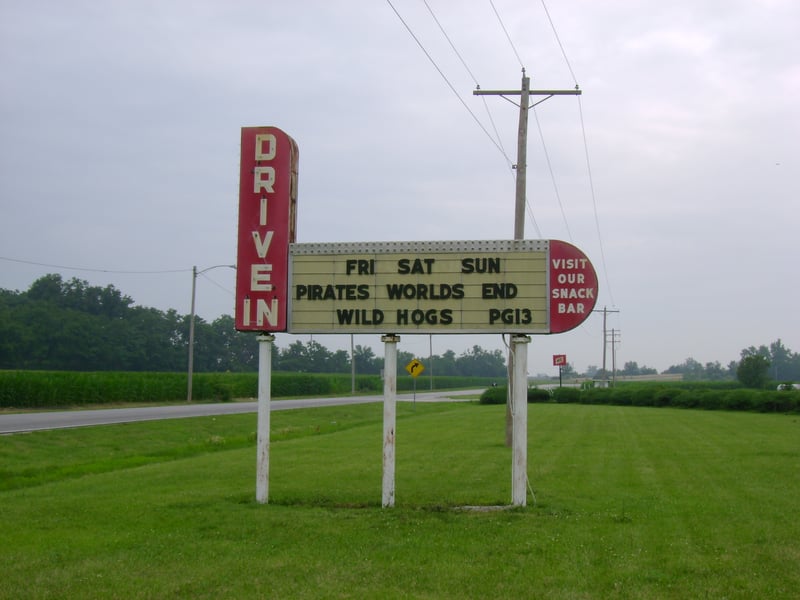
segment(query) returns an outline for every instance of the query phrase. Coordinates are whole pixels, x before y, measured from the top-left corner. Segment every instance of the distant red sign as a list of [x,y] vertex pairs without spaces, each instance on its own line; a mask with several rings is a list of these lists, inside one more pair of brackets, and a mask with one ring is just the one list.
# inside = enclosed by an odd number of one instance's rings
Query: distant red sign
[[560,333],[571,330],[581,324],[591,313],[597,301],[598,281],[594,267],[583,252],[569,243],[557,240],[550,240],[549,271],[550,296],[549,300],[550,320],[550,333]]
[[567,358],[565,354],[560,354],[556,355],[553,355],[553,365],[556,366],[565,366],[567,363]]
[[241,130],[241,150],[235,323],[236,330],[270,332],[285,331],[287,327],[288,270],[289,244],[295,241],[298,158],[298,147],[293,139],[276,127],[246,127]]

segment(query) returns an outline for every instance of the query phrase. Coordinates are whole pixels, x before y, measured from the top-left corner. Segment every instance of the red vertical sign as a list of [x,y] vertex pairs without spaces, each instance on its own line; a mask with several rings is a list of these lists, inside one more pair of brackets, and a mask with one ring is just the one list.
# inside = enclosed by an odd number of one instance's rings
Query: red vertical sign
[[298,153],[297,143],[277,127],[246,127],[241,130],[241,152],[235,324],[236,330],[274,332],[287,330],[288,271],[288,245],[295,241]]
[[583,252],[571,244],[557,240],[550,240],[549,268],[550,310],[550,333],[561,333],[577,327],[589,316],[597,301],[598,283],[596,272],[590,261]]

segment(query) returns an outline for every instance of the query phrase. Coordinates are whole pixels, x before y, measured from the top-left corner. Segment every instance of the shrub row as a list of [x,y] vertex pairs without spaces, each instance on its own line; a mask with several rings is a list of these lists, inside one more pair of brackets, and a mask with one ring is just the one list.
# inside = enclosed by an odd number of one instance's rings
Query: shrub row
[[[0,371],[0,408],[45,408],[94,404],[153,402],[173,402],[185,400],[187,395],[187,377],[186,373],[132,372],[4,371]],[[274,398],[301,396],[350,394],[353,382],[349,374],[317,374],[272,372],[271,393]],[[229,401],[236,398],[257,398],[258,373],[194,373],[191,396],[198,401]],[[438,377],[434,380],[437,389],[449,389],[461,387],[485,387],[492,382],[486,378]],[[379,375],[359,375],[354,379],[357,393],[382,393],[384,383]],[[411,377],[398,377],[397,391],[411,391],[415,383]],[[422,379],[416,383],[420,392],[429,389],[430,379]]]
[[[661,407],[692,408],[715,410],[744,410],[766,412],[800,412],[800,391],[784,391],[762,390],[708,386],[620,385],[612,388],[588,388],[562,387],[549,390],[537,388],[528,388],[528,403],[539,402],[598,404]],[[480,402],[484,404],[502,404],[506,402],[507,387],[489,388],[482,394]]]
[[[507,386],[498,386],[489,388],[483,392],[479,400],[480,404],[506,404],[508,391]],[[551,392],[546,389],[534,388],[527,389],[527,399],[528,403],[539,402],[548,402],[552,400]]]

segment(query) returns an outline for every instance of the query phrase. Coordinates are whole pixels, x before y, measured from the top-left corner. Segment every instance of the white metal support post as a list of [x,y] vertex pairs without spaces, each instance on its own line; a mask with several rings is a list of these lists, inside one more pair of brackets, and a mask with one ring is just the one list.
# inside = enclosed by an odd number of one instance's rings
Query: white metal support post
[[384,403],[383,422],[382,507],[393,507],[395,503],[395,449],[396,409],[397,363],[397,347],[400,337],[395,335],[383,335],[380,340],[385,344],[384,373]]
[[259,504],[266,504],[268,500],[270,428],[271,404],[271,363],[272,347],[276,336],[269,334],[262,334],[257,337],[259,345],[258,394],[257,409],[258,414],[257,431],[257,464],[256,499]]
[[527,349],[531,339],[528,335],[511,335],[511,352],[514,357],[513,388],[512,404],[513,424],[512,457],[512,506],[526,506],[527,492],[527,429],[528,417],[527,394]]

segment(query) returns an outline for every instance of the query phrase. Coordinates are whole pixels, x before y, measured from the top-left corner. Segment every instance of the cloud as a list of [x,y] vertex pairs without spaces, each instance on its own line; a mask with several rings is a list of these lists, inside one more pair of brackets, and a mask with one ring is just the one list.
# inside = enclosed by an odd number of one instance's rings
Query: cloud
[[[446,82],[387,4],[345,2],[108,2],[33,0],[0,5],[0,254],[38,262],[116,270],[189,269],[234,261],[240,126],[276,124],[296,139],[300,147],[299,235],[302,242],[511,238],[518,110],[500,97],[474,98],[475,77],[484,90],[519,86],[522,67],[489,5],[430,4],[472,73],[468,73],[423,4],[397,0],[394,4],[446,78]],[[741,348],[781,339],[796,352],[800,346],[794,330],[794,241],[800,223],[795,204],[800,188],[795,166],[800,134],[795,99],[800,88],[798,6],[790,1],[733,3],[722,12],[716,2],[571,1],[547,7],[558,32],[557,39],[541,6],[512,0],[494,1],[523,64],[539,89],[581,86],[582,98],[553,98],[538,106],[529,126],[528,161],[528,237],[570,239],[589,254],[601,275],[601,302],[620,308],[611,323],[622,330],[621,356],[663,369],[695,352],[699,361],[736,359]],[[101,286],[111,282],[142,304],[188,312],[190,274],[136,276],[74,271]],[[580,368],[598,363],[603,334],[594,316],[578,332],[539,339],[531,347],[532,372],[556,350],[567,352]],[[209,320],[232,309],[232,295],[200,279],[197,312]],[[23,289],[48,269],[2,263],[0,288]],[[501,347],[501,340],[456,338],[437,341]],[[206,276],[232,291],[232,274],[217,270]],[[508,161],[490,139],[497,130]]]

